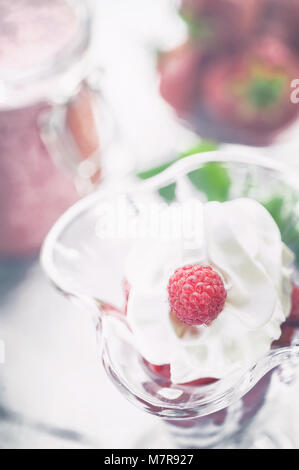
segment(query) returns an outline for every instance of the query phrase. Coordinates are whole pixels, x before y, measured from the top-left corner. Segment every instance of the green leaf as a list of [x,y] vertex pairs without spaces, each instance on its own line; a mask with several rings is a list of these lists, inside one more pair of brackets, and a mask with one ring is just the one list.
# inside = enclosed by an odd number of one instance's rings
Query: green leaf
[[[180,160],[196,154],[218,150],[219,146],[217,143],[206,140],[200,142],[196,145],[187,151],[182,153],[172,160],[168,162],[137,174],[137,177],[143,180],[145,180],[155,176],[159,174],[167,169],[175,163]],[[168,203],[175,201],[175,196],[176,184],[174,183],[172,184],[160,189],[159,193],[164,200]],[[197,188],[205,192],[204,190],[205,186],[202,190],[200,187]],[[219,178],[215,183],[217,185]]]
[[137,177],[143,180],[148,179],[159,174],[165,170],[178,161],[189,156],[199,153],[209,152],[210,151],[214,151],[218,149],[219,145],[211,141],[205,140],[207,141],[202,141],[198,144],[187,151],[181,154],[174,159],[170,161],[148,170],[137,173]]
[[272,216],[279,228],[282,233],[285,223],[285,221],[282,212],[284,204],[284,199],[280,196],[274,196],[269,200],[263,203],[263,205],[268,211]]
[[277,195],[262,203],[265,208],[269,211],[279,228],[281,233],[282,239],[288,246],[292,250],[295,255],[297,264],[299,263],[299,223],[295,214],[296,197],[291,197],[291,199],[278,195]]
[[201,168],[189,173],[189,178],[193,185],[199,190],[205,193],[206,196],[209,201],[216,201],[223,202],[228,199],[231,182],[228,172],[221,163],[212,162],[206,164]]
[[277,103],[284,89],[285,83],[285,79],[282,77],[270,78],[257,77],[253,79],[249,87],[248,96],[250,101],[258,108],[262,109],[270,106]]
[[178,160],[176,159],[173,160],[169,162],[153,168],[139,173],[137,173],[137,177],[143,180],[145,180],[155,176],[159,174],[168,168],[174,163]]
[[168,203],[169,203],[173,202],[176,198],[176,183],[173,183],[169,185],[160,189],[159,192],[160,196]]
[[204,140],[199,143],[187,151],[181,154],[178,159],[179,160],[198,153],[203,153],[213,151],[215,151],[219,149],[219,144],[215,142],[207,140]]

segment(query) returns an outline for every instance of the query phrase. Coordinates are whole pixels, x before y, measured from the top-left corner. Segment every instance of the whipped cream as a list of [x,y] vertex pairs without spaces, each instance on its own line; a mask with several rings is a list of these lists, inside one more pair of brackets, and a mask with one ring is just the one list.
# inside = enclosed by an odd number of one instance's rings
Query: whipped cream
[[[250,365],[269,351],[272,342],[280,337],[282,324],[290,313],[291,291],[291,281],[293,254],[282,242],[280,232],[274,220],[265,208],[254,200],[244,198],[223,203],[213,202],[203,204],[194,199],[188,202],[194,214],[193,223],[188,236],[161,240],[145,239],[137,241],[129,254],[126,266],[126,277],[131,286],[127,310],[127,316],[137,348],[145,359],[155,365],[170,364],[172,382],[183,383],[205,377],[221,378],[238,368]],[[211,265],[221,276],[227,290],[227,299],[223,310],[215,321],[209,326],[196,326],[188,327],[177,322],[170,313],[167,288],[170,277],[177,268],[192,263]]]

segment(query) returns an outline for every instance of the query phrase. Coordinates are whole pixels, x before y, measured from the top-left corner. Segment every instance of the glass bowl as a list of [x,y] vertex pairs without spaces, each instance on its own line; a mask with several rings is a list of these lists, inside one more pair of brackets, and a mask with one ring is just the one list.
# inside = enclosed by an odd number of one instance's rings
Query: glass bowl
[[141,213],[140,208],[156,202],[166,204],[187,200],[191,195],[202,200],[226,200],[242,197],[250,197],[264,204],[272,214],[281,230],[283,239],[296,255],[294,266],[294,282],[298,281],[299,245],[299,218],[298,175],[292,173],[283,165],[264,158],[224,152],[208,152],[183,159],[158,175],[146,181],[125,181],[117,188],[103,187],[68,210],[52,229],[44,243],[41,256],[42,265],[51,282],[67,297],[81,304],[92,315],[99,341],[101,358],[108,376],[123,395],[133,403],[163,420],[171,434],[175,447],[190,448],[205,448],[230,445],[240,447],[250,429],[267,402],[268,389],[278,370],[281,377],[288,376],[287,382],[291,382],[295,375],[299,356],[299,343],[296,330],[299,325],[299,319],[294,319],[286,326],[292,334],[274,344],[272,350],[249,367],[239,370],[216,382],[198,385],[192,383],[180,385],[174,384],[164,374],[157,374],[141,356],[134,345],[134,339],[126,321],[125,310],[124,267],[128,252],[136,240],[136,231],[130,231],[127,224],[128,220],[138,221]]

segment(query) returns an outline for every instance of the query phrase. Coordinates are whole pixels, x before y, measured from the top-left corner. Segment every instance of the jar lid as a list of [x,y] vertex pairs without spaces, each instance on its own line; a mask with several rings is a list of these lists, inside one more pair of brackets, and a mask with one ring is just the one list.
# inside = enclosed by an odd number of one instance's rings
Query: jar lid
[[[67,74],[70,68],[77,67],[89,46],[91,31],[91,20],[89,10],[84,0],[13,0],[0,0],[0,106],[8,108],[28,104],[46,97],[53,89],[51,82],[63,75]],[[72,77],[79,79],[78,71]]]

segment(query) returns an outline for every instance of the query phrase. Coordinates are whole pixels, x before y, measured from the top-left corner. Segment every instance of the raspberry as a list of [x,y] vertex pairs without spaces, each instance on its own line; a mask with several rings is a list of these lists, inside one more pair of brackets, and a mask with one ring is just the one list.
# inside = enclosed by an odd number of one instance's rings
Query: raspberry
[[223,309],[226,299],[227,294],[222,280],[218,273],[213,270],[210,266],[192,265],[188,265],[177,269],[169,281],[168,289],[169,299],[171,310],[181,322],[189,326],[196,325],[209,325],[216,319]]

